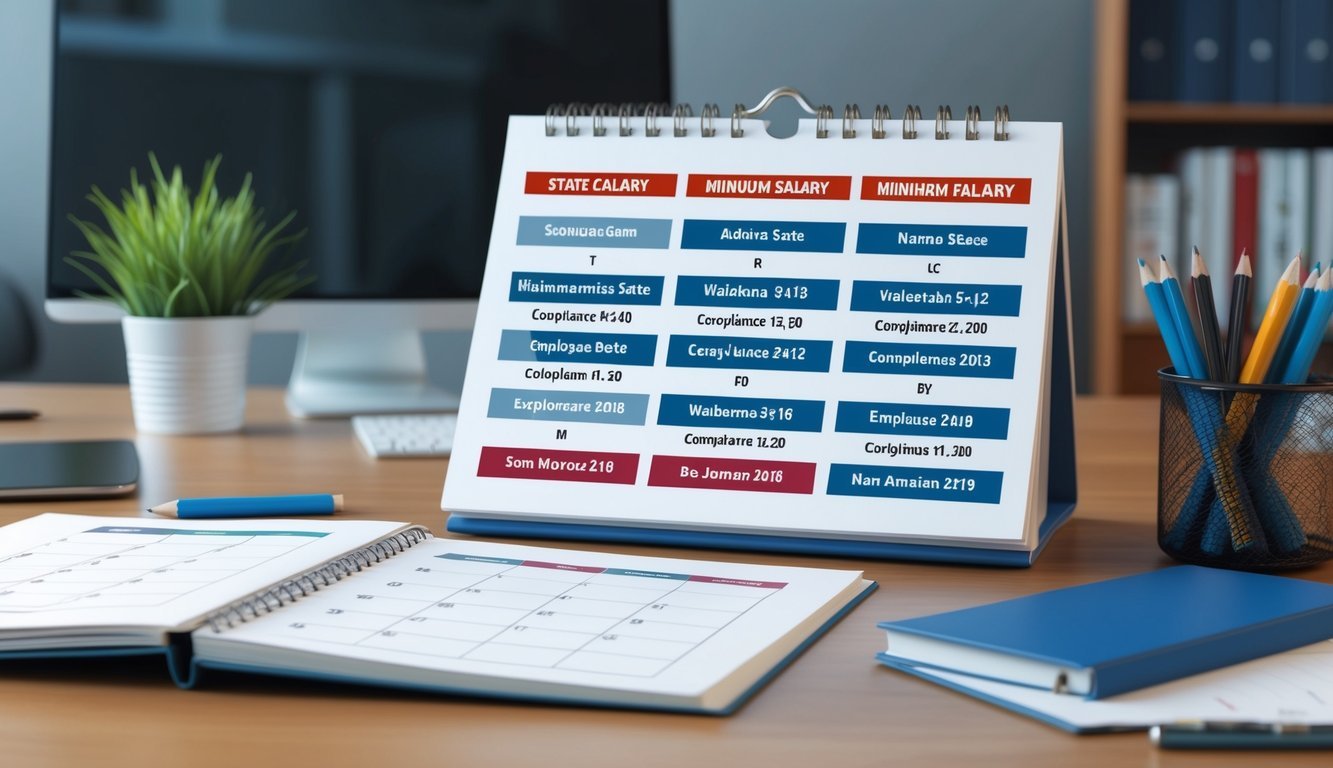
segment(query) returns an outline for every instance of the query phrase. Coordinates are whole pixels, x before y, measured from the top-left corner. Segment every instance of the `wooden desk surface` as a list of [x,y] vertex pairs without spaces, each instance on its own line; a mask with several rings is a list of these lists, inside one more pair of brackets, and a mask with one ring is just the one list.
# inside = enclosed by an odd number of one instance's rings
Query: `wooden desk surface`
[[[882,588],[736,714],[726,718],[536,706],[243,676],[214,677],[206,688],[184,693],[171,683],[160,661],[5,662],[0,669],[0,762],[15,766],[178,764],[195,766],[308,765],[581,765],[881,766],[898,764],[1051,766],[1256,764],[1256,754],[1156,752],[1141,733],[1077,737],[881,667],[872,658],[884,639],[875,622],[957,608],[1168,565],[1154,537],[1156,403],[1147,399],[1081,399],[1078,404],[1080,506],[1032,569],[1015,570],[640,548],[635,553],[862,569]],[[136,440],[143,468],[139,496],[119,500],[0,504],[0,525],[45,511],[134,516],[146,505],[183,496],[341,491],[348,496],[348,517],[420,522],[443,535],[440,499],[444,460],[375,461],[362,453],[345,421],[294,422],[284,414],[279,391],[252,391],[245,432],[233,436],[176,438],[134,435],[124,387],[2,385],[0,407],[35,407],[45,415],[32,422],[0,422],[2,441],[127,437]],[[1328,766],[1328,754],[1267,754],[1262,763]],[[1333,564],[1301,575],[1333,583]]]

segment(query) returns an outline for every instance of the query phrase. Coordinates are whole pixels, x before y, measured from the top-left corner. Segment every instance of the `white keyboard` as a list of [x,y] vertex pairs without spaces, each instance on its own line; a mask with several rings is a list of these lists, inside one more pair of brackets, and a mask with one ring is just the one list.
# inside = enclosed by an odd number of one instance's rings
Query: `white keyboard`
[[437,413],[435,414],[367,415],[354,416],[351,421],[355,434],[368,454],[376,458],[403,458],[444,457],[450,455],[457,421],[457,413]]

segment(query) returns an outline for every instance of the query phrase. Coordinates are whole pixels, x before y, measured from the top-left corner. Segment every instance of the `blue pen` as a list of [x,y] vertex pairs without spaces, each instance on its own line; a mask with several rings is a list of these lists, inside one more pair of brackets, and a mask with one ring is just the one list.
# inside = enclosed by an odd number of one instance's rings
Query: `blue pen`
[[231,497],[180,499],[152,507],[148,511],[158,514],[186,519],[201,519],[302,516],[309,515],[329,515],[342,510],[344,497],[340,494],[303,494],[265,497]]

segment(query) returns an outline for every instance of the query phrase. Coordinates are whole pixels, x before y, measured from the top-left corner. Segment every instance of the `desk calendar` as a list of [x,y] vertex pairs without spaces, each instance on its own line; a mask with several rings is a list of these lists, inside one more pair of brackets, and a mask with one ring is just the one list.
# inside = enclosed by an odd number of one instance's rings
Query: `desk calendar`
[[511,117],[492,237],[443,503],[450,530],[482,534],[562,537],[1027,565],[1073,508],[1072,391],[1064,258],[1061,126],[1049,123],[981,123],[971,107],[966,121],[937,120],[935,139],[913,121],[863,120],[850,107],[839,132],[823,107],[789,139],[770,137],[764,123],[738,111],[730,130],[676,115],[672,130],[656,130],[653,118],[586,116]]

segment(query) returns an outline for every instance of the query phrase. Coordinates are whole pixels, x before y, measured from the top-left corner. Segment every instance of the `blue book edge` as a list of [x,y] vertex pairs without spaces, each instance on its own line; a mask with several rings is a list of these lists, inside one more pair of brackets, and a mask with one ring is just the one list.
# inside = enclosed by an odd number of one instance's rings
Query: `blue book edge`
[[202,661],[194,658],[190,663],[190,675],[179,684],[186,689],[197,687],[202,673],[206,670],[237,672],[274,677],[333,682],[413,691],[520,702],[532,702],[606,709],[616,709],[719,716],[727,716],[735,712],[795,661],[812,645],[866,599],[879,585],[871,580],[863,589],[748,688],[723,709],[710,710],[688,707],[661,707],[611,702],[601,702],[555,696],[527,695],[489,691],[483,688],[470,688],[389,682],[368,678],[259,667],[239,664]]
[[1032,550],[1001,550],[951,546],[878,542],[841,539],[652,528],[574,523],[555,523],[473,517],[458,513],[450,514],[446,524],[447,531],[489,537],[542,538],[714,549],[744,550],[868,559],[883,559],[1014,567],[1029,567],[1044,548],[1053,533],[1073,515],[1075,502],[1051,502],[1039,530],[1037,546]]

